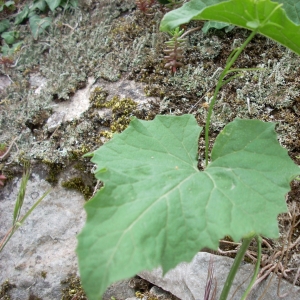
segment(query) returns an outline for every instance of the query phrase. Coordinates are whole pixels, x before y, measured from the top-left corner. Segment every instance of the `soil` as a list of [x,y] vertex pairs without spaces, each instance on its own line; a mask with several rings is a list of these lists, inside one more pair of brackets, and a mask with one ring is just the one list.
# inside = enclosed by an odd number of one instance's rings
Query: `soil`
[[[182,115],[189,112],[195,115],[200,126],[204,126],[208,105],[219,74],[232,50],[243,42],[249,34],[247,30],[235,28],[229,32],[211,29],[206,35],[200,29],[188,35],[183,45],[181,66],[175,74],[165,67],[164,50],[168,35],[159,31],[159,23],[166,10],[159,5],[153,6],[145,13],[137,9],[134,0],[117,0],[112,3],[108,0],[81,0],[78,8],[66,11],[47,12],[53,20],[53,25],[36,39],[32,37],[28,23],[14,26],[14,30],[19,31],[23,46],[5,61],[0,62],[1,77],[6,87],[0,89],[0,143],[9,146],[15,137],[17,148],[13,146],[8,157],[0,161],[0,172],[10,179],[22,172],[24,163],[29,161],[33,167],[47,169],[49,181],[56,185],[56,177],[59,172],[70,165],[79,170],[81,191],[89,198],[96,183],[90,172],[93,166],[83,154],[95,150],[111,137],[111,132],[120,132],[125,129],[132,115],[145,120],[151,120],[158,114]],[[246,72],[223,87],[216,104],[210,130],[211,143],[226,124],[236,118],[255,119],[277,123],[278,140],[296,164],[300,165],[300,58],[280,45],[258,34],[251,42],[235,64],[234,68],[258,68],[262,69]],[[286,196],[289,213],[278,216],[281,235],[279,241],[264,240],[262,266],[281,262],[283,266],[277,268],[276,272],[291,282],[300,285],[300,278],[296,278],[300,263],[300,183],[295,179],[291,184],[291,192]],[[99,90],[91,94],[89,107],[77,118],[62,121],[53,131],[49,131],[47,122],[59,104],[70,102],[73,96],[89,84],[89,78],[93,78]],[[144,92],[151,100],[136,106],[131,103],[139,99],[127,98],[127,102],[122,102],[119,94],[115,94],[105,86],[122,81],[137,83],[144,88]],[[223,251],[235,250],[228,237],[220,246]],[[199,156],[203,157],[204,144],[202,135],[199,142]],[[186,30],[204,25],[195,21],[186,25]],[[255,260],[255,244],[248,254],[249,261]],[[99,115],[99,109],[112,109],[105,117]],[[122,103],[123,110],[114,111],[114,103]],[[37,93],[37,87],[42,81],[44,85]],[[37,76],[41,80],[36,83],[32,79]],[[20,9],[27,1],[23,1],[19,3]],[[282,247],[289,247],[289,251],[282,251]]]

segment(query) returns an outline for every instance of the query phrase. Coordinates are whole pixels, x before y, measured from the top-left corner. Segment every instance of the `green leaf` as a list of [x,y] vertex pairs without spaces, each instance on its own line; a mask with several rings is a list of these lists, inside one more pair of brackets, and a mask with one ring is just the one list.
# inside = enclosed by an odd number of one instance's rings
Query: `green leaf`
[[30,24],[31,31],[34,38],[37,39],[39,35],[43,32],[44,32],[47,27],[51,26],[52,22],[52,19],[49,17],[42,18],[39,16],[35,14],[36,15],[31,16],[29,20]]
[[51,11],[53,11],[58,7],[60,6],[61,0],[46,0],[47,3]]
[[294,23],[299,25],[300,23],[300,3],[299,1],[291,0],[274,0],[275,2],[282,3],[283,5],[284,10],[285,10],[287,15]]
[[5,41],[8,44],[13,44],[18,37],[19,37],[19,33],[15,31],[8,31],[10,32],[5,32],[1,34],[1,36]]
[[267,0],[253,1],[255,0],[231,0],[227,1],[213,0],[192,0],[181,7],[166,14],[163,19],[160,26],[160,30],[168,32],[168,31],[192,20],[212,20],[232,24],[255,31],[272,39],[285,46],[300,55],[300,39],[295,37],[300,35],[300,26],[295,24],[288,18],[284,9],[278,3]]
[[6,1],[4,5],[7,7],[14,6],[15,4],[15,2],[13,1]]
[[16,16],[15,20],[15,24],[19,24],[23,22],[28,16],[30,10],[28,6],[29,5],[25,5],[24,9]]
[[78,6],[78,0],[62,0],[61,4],[59,5],[61,6],[65,9],[71,8],[72,7],[74,8]]
[[211,21],[207,21],[209,22],[205,22],[204,27],[203,25],[202,30],[205,34],[206,33],[210,30],[208,29],[217,29],[219,30],[225,28],[225,32],[229,32],[235,27],[227,23]]
[[10,27],[10,24],[9,20],[5,19],[6,20],[2,20],[0,23],[0,33],[4,32],[4,31]]
[[30,10],[34,10],[37,9],[43,12],[47,9],[47,4],[45,0],[34,0],[34,2],[32,6],[31,5]]
[[273,238],[278,236],[277,215],[286,211],[285,195],[290,189],[289,182],[299,173],[299,169],[288,156],[286,150],[281,147],[277,141],[273,123],[265,123],[254,120],[237,120],[227,125],[216,140],[212,155],[212,161],[205,171],[198,171],[198,139],[201,129],[192,115],[178,116],[158,116],[152,121],[133,120],[125,131],[117,135],[95,152],[92,161],[97,164],[96,178],[104,182],[104,186],[85,206],[87,217],[86,225],[78,237],[78,252],[80,272],[83,286],[90,300],[99,299],[109,284],[115,281],[129,277],[143,270],[161,266],[165,272],[182,261],[189,261],[202,248],[207,247],[216,250],[220,238],[229,235],[236,241],[252,232]]
[[5,8],[10,8],[10,6],[13,10],[14,6],[14,3],[15,5],[14,1],[6,1],[4,4],[0,5],[0,11],[1,13],[4,9]]

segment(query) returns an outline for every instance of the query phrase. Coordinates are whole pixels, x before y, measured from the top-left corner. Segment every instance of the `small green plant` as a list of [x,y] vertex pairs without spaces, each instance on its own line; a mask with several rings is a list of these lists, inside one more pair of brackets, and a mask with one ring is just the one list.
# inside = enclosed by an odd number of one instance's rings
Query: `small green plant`
[[225,236],[231,236],[234,241],[243,241],[230,271],[220,296],[221,300],[227,299],[233,279],[251,241],[255,237],[258,247],[258,257],[253,276],[242,298],[246,298],[255,280],[260,266],[261,244],[261,236],[275,239],[279,236],[277,218],[278,214],[287,211],[285,196],[290,189],[290,182],[300,174],[299,168],[289,157],[286,149],[282,148],[277,140],[274,123],[267,123],[257,120],[247,120],[237,119],[225,126],[216,139],[211,153],[209,153],[209,128],[214,105],[220,89],[232,79],[241,75],[246,70],[233,68],[234,63],[253,37],[258,33],[262,34],[280,43],[300,55],[300,30],[298,14],[289,7],[288,1],[252,0],[192,0],[180,8],[165,15],[160,30],[168,32],[191,20],[209,20],[228,23],[248,29],[252,32],[242,45],[231,53],[216,85],[207,116],[205,130],[205,148],[204,171],[198,170],[198,139],[202,129],[192,115],[174,116],[158,116],[152,121],[132,120],[128,128],[120,134],[115,135],[111,140],[90,155],[97,168],[94,176],[105,184],[86,205],[87,219],[85,226],[78,237],[78,246],[77,250],[82,283],[90,300],[100,299],[105,290],[112,282],[132,276],[145,269],[153,269],[161,264],[164,273],[183,261],[190,261],[200,248],[217,249],[219,240]]
[[50,9],[52,12],[60,6],[66,9],[77,6],[78,0],[34,0],[32,6],[25,5],[24,9],[17,15],[15,20],[15,24],[19,24],[23,22],[28,18],[30,26],[33,36],[37,39],[40,34],[47,28],[52,25],[52,19],[49,17],[41,17],[39,13],[45,13]]
[[[13,219],[12,226],[7,232],[5,236],[0,241],[0,252],[1,252],[10,239],[20,226],[24,223],[27,218],[42,200],[47,196],[50,191],[50,190],[44,193],[34,204],[26,213],[23,217],[20,218],[20,215],[21,211],[24,201],[26,190],[28,180],[30,175],[29,168],[30,167],[26,166],[25,171],[23,175],[19,191],[15,205],[13,215]],[[3,175],[0,175],[0,184],[1,182],[1,176]]]
[[[52,17],[41,16],[49,11],[49,10],[54,11],[59,7],[66,9],[77,7],[78,3],[78,0],[34,0],[31,5],[26,4],[22,10],[16,15],[14,20],[14,24],[19,24],[24,23],[28,18],[31,31],[34,38],[37,39],[39,35],[52,25]],[[1,36],[5,43],[1,48],[1,52],[5,55],[11,55],[18,50],[21,46],[23,42],[19,40],[19,31],[8,31],[11,26],[9,18],[0,21],[0,30]],[[4,4],[0,5],[0,12],[7,8],[15,9],[15,1],[6,1]]]

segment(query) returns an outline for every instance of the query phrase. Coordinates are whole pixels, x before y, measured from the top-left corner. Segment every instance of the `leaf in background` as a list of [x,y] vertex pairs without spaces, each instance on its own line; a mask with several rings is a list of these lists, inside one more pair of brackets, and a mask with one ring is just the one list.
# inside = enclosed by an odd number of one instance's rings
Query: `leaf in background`
[[29,9],[28,5],[25,5],[24,9],[16,16],[15,20],[15,24],[19,24],[23,22],[28,16],[30,10]]
[[71,8],[72,7],[74,8],[78,6],[78,0],[62,0],[61,4],[59,5],[61,6],[65,9]]
[[5,19],[6,20],[2,20],[0,23],[0,33],[4,32],[4,31],[10,27],[10,24],[9,20]]
[[[292,22],[287,16],[285,11],[282,7],[276,8],[280,4],[266,0],[255,1],[251,0],[231,0],[227,1],[213,0],[192,0],[181,7],[166,14],[163,19],[160,26],[160,30],[167,32],[191,20],[212,20],[236,25],[251,30],[255,30],[259,33],[268,37],[287,47],[293,51],[300,55],[300,39],[295,37],[300,35],[300,26]],[[267,18],[269,20],[265,22]]]
[[58,7],[60,6],[61,0],[46,0],[47,3],[51,11],[53,11]]
[[[5,3],[0,5],[0,12],[1,12],[5,9],[3,8],[8,8],[15,9],[14,4],[15,4],[14,1],[6,1]],[[3,3],[2,0],[1,2]]]
[[14,43],[17,38],[19,37],[19,33],[15,31],[8,31],[10,32],[5,32],[1,34],[1,36],[5,41],[6,43],[10,45]]
[[35,15],[31,16],[29,20],[30,24],[31,31],[34,38],[37,39],[39,35],[40,34],[45,31],[46,28],[52,25],[52,19],[49,17],[42,18],[38,15],[34,14]]
[[278,236],[277,215],[286,211],[285,196],[290,189],[289,182],[299,173],[299,169],[288,156],[286,150],[281,147],[277,141],[273,123],[249,120],[237,120],[227,125],[216,140],[212,155],[212,162],[203,172],[197,169],[198,139],[201,129],[192,115],[178,116],[158,116],[152,121],[133,120],[125,131],[117,135],[95,152],[92,161],[97,164],[96,178],[104,182],[104,186],[85,206],[87,217],[86,225],[78,237],[78,252],[80,271],[83,286],[90,300],[98,300],[111,282],[132,276],[145,269],[152,269],[161,264],[165,272],[174,267],[181,261],[190,261],[200,248],[208,247],[216,250],[220,238],[229,235],[236,241],[251,232],[274,238]]
[[30,6],[30,10],[34,10],[37,9],[43,12],[47,9],[47,4],[45,0],[34,0],[34,2],[32,6]]

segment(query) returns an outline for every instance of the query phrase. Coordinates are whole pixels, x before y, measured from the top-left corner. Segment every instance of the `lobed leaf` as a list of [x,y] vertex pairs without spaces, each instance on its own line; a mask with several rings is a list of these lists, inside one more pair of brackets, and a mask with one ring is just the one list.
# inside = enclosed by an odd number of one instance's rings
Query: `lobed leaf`
[[[270,38],[287,47],[296,53],[300,55],[300,39],[295,39],[295,36],[300,36],[300,26],[294,23],[295,18],[291,14],[290,10],[287,7],[287,1],[272,2],[269,0],[220,0],[192,0],[181,7],[166,14],[163,19],[160,26],[160,31],[168,31],[192,20],[210,20],[232,24],[251,30],[255,30],[259,33]],[[280,7],[278,2],[285,2],[284,7],[288,10],[289,18],[284,8]]]
[[249,120],[237,120],[227,125],[217,138],[212,153],[212,161],[205,171],[198,171],[198,139],[201,129],[192,115],[178,116],[158,116],[152,121],[133,120],[125,131],[117,135],[95,152],[92,160],[98,167],[95,176],[104,183],[104,187],[85,205],[87,216],[86,224],[79,236],[77,249],[81,277],[84,288],[90,300],[99,299],[109,284],[115,281],[132,276],[145,269],[152,269],[161,264],[165,272],[174,267],[181,261],[190,261],[200,248],[208,247],[216,250],[220,238],[229,235],[236,241],[252,232],[273,238],[278,236],[277,215],[286,211],[285,195],[290,189],[289,182],[299,173],[299,169],[288,156],[286,150],[281,147],[277,141],[273,123]]

